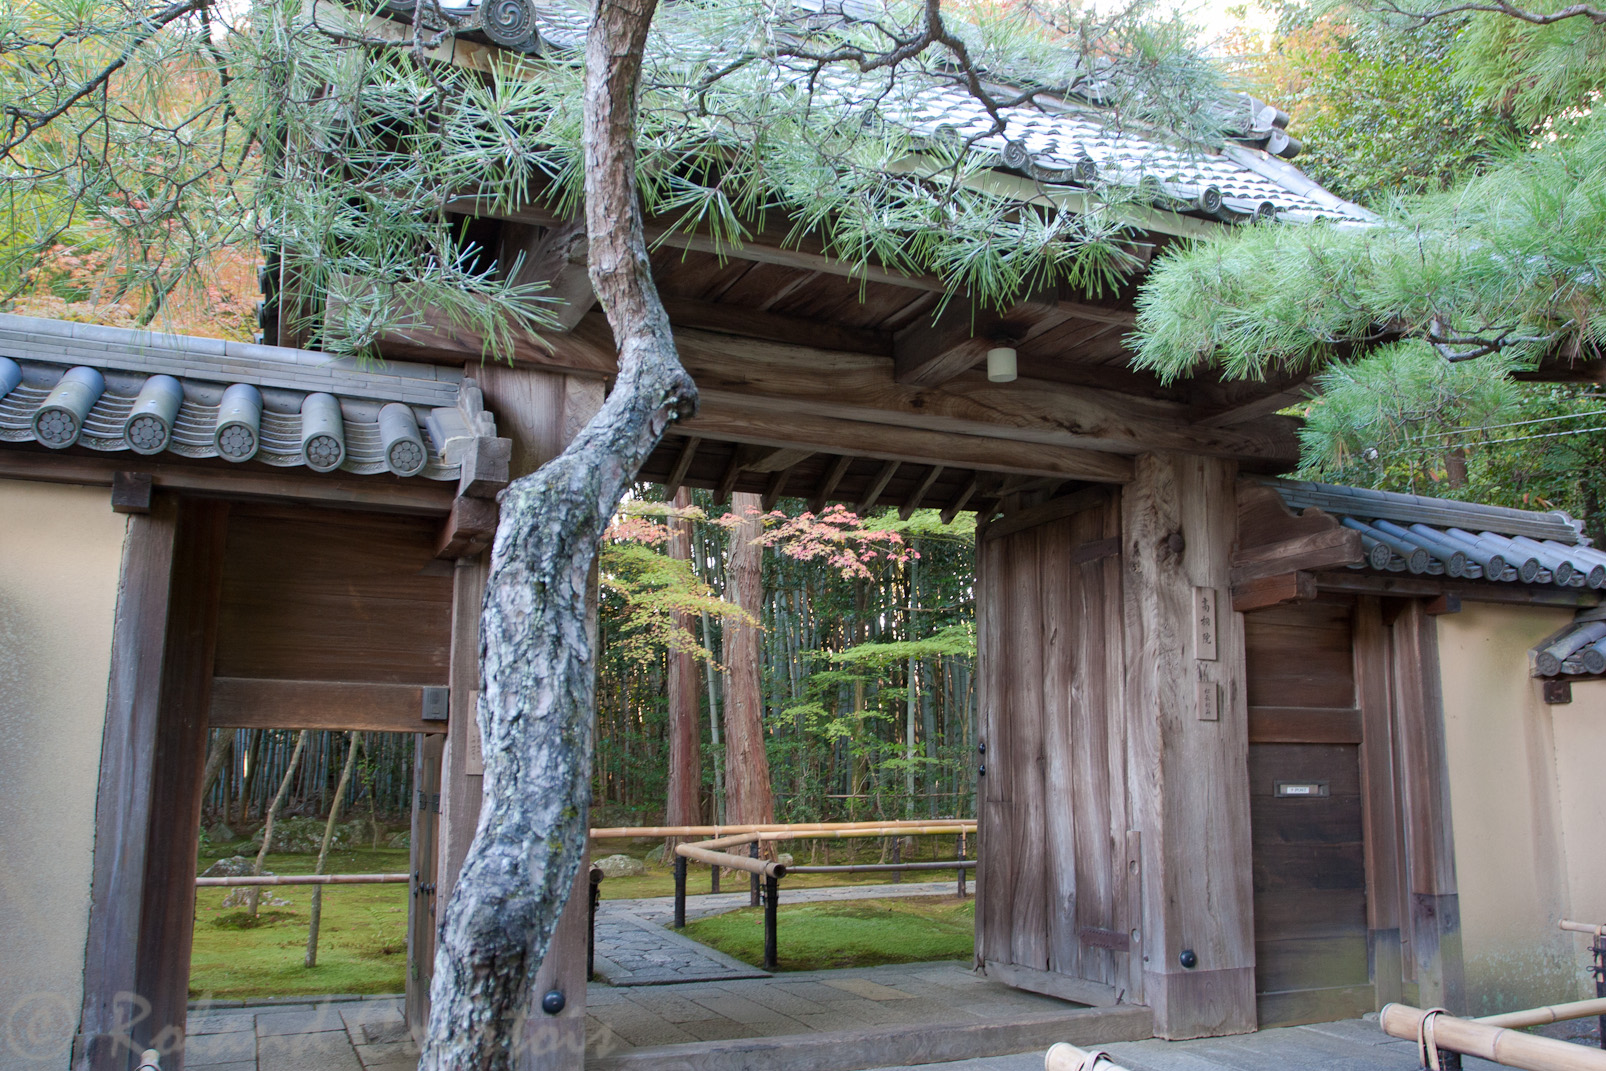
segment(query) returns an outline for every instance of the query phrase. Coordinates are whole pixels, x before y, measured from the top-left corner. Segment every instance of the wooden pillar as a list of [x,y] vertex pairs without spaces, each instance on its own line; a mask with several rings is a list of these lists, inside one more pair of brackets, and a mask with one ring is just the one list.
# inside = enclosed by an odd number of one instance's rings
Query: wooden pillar
[[1360,762],[1364,839],[1369,970],[1378,1006],[1403,1000],[1400,907],[1400,854],[1388,631],[1383,622],[1381,600],[1373,595],[1357,598],[1353,629],[1354,662],[1357,700],[1362,719]]
[[[479,687],[479,623],[488,571],[488,554],[458,561],[454,581],[449,720],[442,760],[437,909],[437,922],[450,896],[477,827],[482,802],[483,762],[476,710]],[[509,476],[517,480],[558,454],[603,404],[604,382],[531,369],[484,365],[467,368],[484,390],[486,408],[496,417],[499,434],[513,440]],[[520,1071],[580,1071],[584,1061],[586,867],[581,866],[576,885],[535,984],[527,1024],[539,1034],[520,1050]],[[542,1022],[578,1018],[578,1045],[551,1044]],[[540,1010],[541,995],[556,987],[565,993],[565,1011],[554,1018]],[[415,1030],[427,1019],[427,1000],[408,1010],[418,1017]],[[571,951],[575,937],[563,927],[579,925],[578,956]],[[594,647],[596,638],[595,610],[588,621]],[[572,923],[578,901],[579,923]]]
[[1457,1014],[1465,1012],[1464,975],[1444,725],[1435,618],[1426,613],[1423,600],[1407,600],[1394,622],[1392,641],[1401,818],[1406,860],[1408,975],[1415,978],[1417,1007],[1444,1007]]
[[1245,657],[1242,617],[1230,611],[1229,564],[1236,531],[1235,464],[1220,459],[1153,453],[1137,458],[1134,480],[1122,489],[1125,629],[1129,815],[1141,842],[1142,938],[1145,1001],[1153,1008],[1157,1036],[1180,1038],[1247,1032],[1256,1027]]
[[222,502],[178,501],[160,495],[149,514],[130,517],[117,605],[97,808],[97,830],[85,972],[85,999],[74,1067],[94,1071],[125,1071],[147,1045],[161,1050],[164,1068],[182,1071],[182,1039],[186,1018],[195,888],[193,880],[227,510]]
[[124,548],[114,626],[108,694],[97,798],[96,833],[79,1042],[74,1047],[74,1071],[122,1071],[130,1066],[131,1046],[117,1040],[136,1013],[129,1000],[135,992],[139,929],[151,802],[152,758],[156,749],[160,680],[165,640],[177,507],[173,499],[158,495],[150,514],[130,516]]

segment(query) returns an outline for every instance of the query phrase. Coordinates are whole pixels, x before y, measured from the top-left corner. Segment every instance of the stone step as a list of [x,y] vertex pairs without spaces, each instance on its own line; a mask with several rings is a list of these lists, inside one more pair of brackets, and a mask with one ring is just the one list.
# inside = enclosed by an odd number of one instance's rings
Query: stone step
[[825,1033],[799,1034],[648,1047],[588,1058],[585,1071],[863,1071],[891,1066],[908,1066],[1046,1050],[1052,1043],[1064,1041],[1083,1046],[1142,1040],[1152,1036],[1152,1011],[1146,1006],[1126,1005],[998,1017],[984,1022],[911,1025]]

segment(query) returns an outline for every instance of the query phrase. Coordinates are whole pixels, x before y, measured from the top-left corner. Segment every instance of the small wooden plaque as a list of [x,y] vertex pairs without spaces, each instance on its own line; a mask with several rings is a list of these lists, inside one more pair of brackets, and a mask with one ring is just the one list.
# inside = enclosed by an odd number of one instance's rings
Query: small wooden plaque
[[1220,721],[1220,691],[1219,686],[1215,681],[1197,681],[1198,700],[1197,705],[1197,717],[1203,721]]
[[476,695],[472,704],[472,708],[467,723],[466,739],[467,743],[464,766],[466,774],[474,776],[484,775],[483,744],[477,716],[478,699]]

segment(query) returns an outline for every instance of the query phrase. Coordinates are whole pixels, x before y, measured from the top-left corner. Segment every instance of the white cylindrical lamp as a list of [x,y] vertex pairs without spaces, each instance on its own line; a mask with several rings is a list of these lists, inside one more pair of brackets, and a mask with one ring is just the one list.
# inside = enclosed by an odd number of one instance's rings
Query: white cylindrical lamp
[[988,350],[986,355],[987,375],[990,382],[1005,383],[1014,381],[1017,377],[1017,352],[1014,347],[1007,345],[996,345]]

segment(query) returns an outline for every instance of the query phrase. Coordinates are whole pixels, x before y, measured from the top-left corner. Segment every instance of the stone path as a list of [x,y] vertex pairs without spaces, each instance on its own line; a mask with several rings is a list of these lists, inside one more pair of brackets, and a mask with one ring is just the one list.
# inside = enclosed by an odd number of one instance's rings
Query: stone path
[[195,1006],[190,1012],[183,1064],[190,1071],[416,1071],[418,1051],[405,1024],[399,997],[323,1001],[317,1004],[276,1003],[251,1006]]
[[[768,977],[767,973],[687,938],[670,929],[673,918],[673,897],[600,901],[596,923],[595,965],[598,976],[614,986],[642,986],[694,982],[713,982]],[[780,903],[829,902],[872,898],[941,895],[951,894],[955,886],[947,881],[914,883],[782,889]],[[749,906],[751,896],[745,887],[739,892],[688,896],[686,918],[691,921]]]

